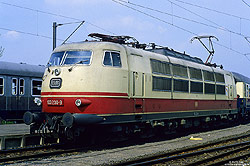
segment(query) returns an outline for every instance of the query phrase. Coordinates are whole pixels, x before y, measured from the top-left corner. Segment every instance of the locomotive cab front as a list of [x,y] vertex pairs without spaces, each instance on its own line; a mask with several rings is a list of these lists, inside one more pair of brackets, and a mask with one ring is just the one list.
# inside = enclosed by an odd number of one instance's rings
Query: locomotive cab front
[[59,47],[54,50],[48,63],[47,68],[44,74],[41,95],[42,109],[44,120],[43,124],[38,123],[35,119],[42,119],[40,118],[34,118],[34,115],[28,114],[27,123],[31,124],[31,122],[36,129],[31,129],[36,131],[39,127],[43,131],[47,130],[54,131],[63,130],[62,132],[66,131],[65,128],[71,128],[73,124],[82,126],[92,124],[106,123],[106,119],[102,115],[106,114],[125,113],[129,111],[126,109],[128,93],[128,70],[126,52],[124,47],[118,44],[105,42],[84,42],[82,43],[66,44]]

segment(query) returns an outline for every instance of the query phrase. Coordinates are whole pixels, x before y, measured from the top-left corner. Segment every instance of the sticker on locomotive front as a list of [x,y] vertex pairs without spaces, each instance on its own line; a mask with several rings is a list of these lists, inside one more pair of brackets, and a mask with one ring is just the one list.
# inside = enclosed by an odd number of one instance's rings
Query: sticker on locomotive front
[[62,99],[47,99],[47,105],[50,106],[63,106],[64,104],[64,100]]

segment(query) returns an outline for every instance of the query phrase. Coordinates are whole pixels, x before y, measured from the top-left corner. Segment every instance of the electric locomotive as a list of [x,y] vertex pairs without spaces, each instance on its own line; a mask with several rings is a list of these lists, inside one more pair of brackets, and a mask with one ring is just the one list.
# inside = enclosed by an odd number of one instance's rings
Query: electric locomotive
[[187,128],[192,126],[209,125],[216,121],[226,120],[227,121],[236,119],[238,115],[235,80],[231,72],[218,68],[205,65],[201,60],[165,47],[161,48],[153,48],[149,50],[145,50],[145,45],[134,42],[125,43],[125,41],[132,38],[125,36],[108,36],[97,34],[90,35],[101,39],[98,41],[87,41],[78,43],[64,44],[56,48],[53,52],[47,66],[43,78],[41,97],[42,110],[42,114],[35,114],[28,112],[24,114],[24,122],[31,126],[31,132],[54,133],[58,137],[64,135],[71,138],[79,135],[85,132],[90,128],[94,126],[98,129],[104,127],[113,132],[125,135],[137,132],[146,133],[157,127],[163,132],[168,132],[181,126]]
[[41,66],[31,65],[23,63],[16,63],[6,62],[0,61],[0,124],[5,121],[9,121],[22,122],[23,115],[26,111],[35,112],[41,112],[41,107],[34,103],[34,98],[40,97],[42,78],[46,66]]

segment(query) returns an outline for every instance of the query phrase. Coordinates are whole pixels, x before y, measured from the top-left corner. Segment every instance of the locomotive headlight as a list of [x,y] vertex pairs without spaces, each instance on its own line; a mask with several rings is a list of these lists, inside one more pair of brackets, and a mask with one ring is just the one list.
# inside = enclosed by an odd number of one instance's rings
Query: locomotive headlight
[[61,71],[59,68],[58,69],[54,69],[56,70],[54,71],[56,76],[60,75]]
[[82,103],[81,99],[78,99],[75,101],[75,105],[78,107],[79,107],[83,104]]
[[91,104],[91,101],[87,99],[82,98],[80,99],[76,99],[75,101],[75,105],[78,107],[83,106],[87,106]]
[[38,104],[37,105],[37,106],[41,106],[42,102],[41,98],[35,98],[34,101],[34,103]]

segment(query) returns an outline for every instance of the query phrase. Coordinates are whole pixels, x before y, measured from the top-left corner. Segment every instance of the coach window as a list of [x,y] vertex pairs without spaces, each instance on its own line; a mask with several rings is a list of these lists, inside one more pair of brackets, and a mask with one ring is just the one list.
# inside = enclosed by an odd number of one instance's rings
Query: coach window
[[4,79],[2,78],[0,78],[0,95],[3,95],[4,93]]
[[24,89],[25,85],[24,87],[25,83],[25,80],[21,78],[19,80],[19,95],[24,95]]
[[41,94],[41,89],[42,81],[40,80],[32,80],[32,96],[40,96]]
[[12,95],[17,95],[17,84],[18,82],[16,78],[12,78]]
[[103,63],[104,67],[105,66],[121,67],[122,66],[121,61],[120,53],[118,52],[116,52],[106,51],[104,56]]

